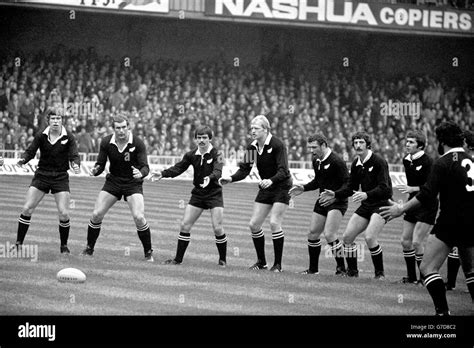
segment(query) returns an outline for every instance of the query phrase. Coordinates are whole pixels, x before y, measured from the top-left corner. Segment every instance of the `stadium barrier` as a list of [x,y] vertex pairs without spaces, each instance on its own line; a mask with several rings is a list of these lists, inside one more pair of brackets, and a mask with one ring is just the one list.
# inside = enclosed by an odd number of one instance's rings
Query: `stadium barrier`
[[[18,160],[13,158],[5,158],[5,162],[4,165],[0,167],[0,175],[33,175],[37,167],[38,159],[34,159],[25,165],[21,167],[16,164]],[[312,169],[290,168],[290,171],[294,184],[306,184],[314,178],[314,172]],[[79,174],[74,174],[71,169],[69,172],[71,176],[88,176],[95,163],[94,161],[82,161]],[[406,184],[406,177],[404,172],[392,172],[391,170],[390,174],[393,186],[394,185]],[[260,181],[260,177],[254,167],[248,177],[241,182],[255,183]],[[168,168],[170,164],[162,163],[160,164],[154,163],[149,164],[151,172]],[[236,165],[225,165],[223,169],[223,175],[230,175],[236,172],[238,168]],[[184,180],[193,180],[193,168],[191,167],[178,178]],[[108,172],[108,162],[105,171],[100,175],[103,176]]]

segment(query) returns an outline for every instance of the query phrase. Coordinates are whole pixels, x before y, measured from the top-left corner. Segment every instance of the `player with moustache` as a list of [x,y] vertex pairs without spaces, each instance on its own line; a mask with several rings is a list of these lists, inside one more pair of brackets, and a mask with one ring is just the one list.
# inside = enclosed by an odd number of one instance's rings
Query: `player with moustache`
[[26,150],[17,164],[21,167],[35,157],[38,149],[40,150],[40,155],[38,166],[26,195],[26,200],[19,218],[18,223],[16,246],[18,250],[23,243],[31,222],[33,213],[46,194],[50,192],[53,194],[58,212],[59,218],[60,253],[69,255],[68,241],[70,229],[70,216],[69,212],[70,202],[69,171],[70,165],[76,175],[80,173],[80,160],[74,135],[66,130],[63,124],[63,109],[59,107],[52,107],[47,110],[46,115],[48,125],[43,131],[38,133],[31,144]]
[[372,152],[370,136],[365,132],[358,132],[352,136],[352,145],[357,155],[351,166],[348,184],[336,191],[328,189],[321,193],[321,204],[332,198],[342,199],[351,196],[354,203],[361,203],[350,219],[343,235],[344,251],[347,264],[347,277],[358,277],[359,273],[357,265],[357,246],[354,242],[358,235],[365,231],[365,241],[370,251],[375,273],[375,279],[385,279],[382,248],[378,242],[378,236],[386,222],[380,214],[379,208],[386,205],[392,196],[392,185],[387,162],[380,156]]
[[152,181],[159,180],[163,178],[173,178],[183,174],[191,165],[193,168],[193,187],[190,200],[185,209],[184,216],[180,226],[180,231],[178,237],[177,249],[175,257],[164,262],[166,264],[178,265],[182,263],[184,255],[189,244],[191,236],[190,232],[193,226],[204,210],[210,210],[212,225],[219,256],[218,265],[222,267],[226,267],[227,238],[223,228],[224,203],[223,199],[222,188],[218,181],[222,175],[223,161],[222,155],[219,152],[211,143],[214,134],[209,126],[199,126],[195,131],[195,140],[199,148],[186,152],[181,161],[169,168],[162,171],[153,172],[150,178]]
[[[309,260],[309,268],[301,272],[301,274],[319,274],[319,259],[321,248],[321,242],[319,236],[323,233],[336,261],[336,275],[344,276],[346,272],[342,242],[337,237],[337,233],[341,224],[343,216],[347,210],[348,206],[348,198],[339,199],[333,198],[323,203],[317,198],[311,218],[307,242],[308,246]],[[305,185],[296,185],[291,188],[289,192],[290,196],[295,197],[305,192],[312,191],[319,189],[320,193],[327,189],[336,191],[348,182],[349,175],[348,170],[344,161],[328,147],[327,138],[322,134],[316,134],[309,137],[307,147],[312,151],[313,155],[312,163],[314,171],[314,179]]]
[[464,135],[460,127],[451,121],[440,123],[435,131],[438,144],[438,151],[441,156],[434,164],[427,181],[421,188],[419,193],[407,202],[398,204],[392,201],[391,205],[381,208],[381,215],[388,219],[393,219],[422,205],[426,207],[439,195],[439,213],[434,226],[428,239],[420,269],[424,284],[432,299],[437,316],[451,315],[447,302],[445,285],[439,270],[453,247],[457,246],[468,289],[474,303],[474,274],[473,269],[474,235],[471,230],[474,225],[474,163],[472,158],[463,148]]
[[[407,270],[407,276],[402,278],[401,282],[407,284],[418,284],[417,272],[416,268],[420,266],[424,251],[424,243],[435,222],[438,209],[438,200],[434,199],[429,207],[421,207],[413,212],[409,212],[404,215],[403,228],[401,239],[402,248]],[[407,185],[400,185],[396,187],[400,191],[409,195],[408,200],[414,197],[420,191],[420,187],[424,185],[431,171],[433,161],[423,150],[426,145],[426,138],[422,131],[407,131],[406,138],[406,145],[407,155],[403,160],[404,167],[407,181]]]
[[88,227],[87,236],[87,246],[83,251],[83,255],[93,256],[95,245],[100,233],[103,218],[112,206],[123,197],[129,207],[137,229],[138,236],[143,246],[146,261],[153,262],[153,254],[150,228],[145,217],[145,206],[143,194],[143,180],[149,173],[149,169],[145,145],[142,140],[132,134],[129,128],[129,119],[125,116],[119,115],[113,117],[113,125],[114,133],[107,136],[102,139],[97,160],[91,171],[90,176],[99,176],[104,170],[108,159],[110,164],[105,183],[98,195]]
[[218,181],[222,185],[240,181],[250,174],[253,165],[255,164],[260,175],[259,190],[254,202],[253,213],[249,225],[250,230],[257,256],[257,262],[249,268],[253,270],[267,270],[265,251],[265,239],[262,227],[266,217],[270,214],[270,225],[274,250],[274,264],[269,271],[276,272],[281,272],[284,241],[284,233],[282,229],[282,222],[289,205],[290,197],[288,192],[292,185],[291,175],[288,168],[288,161],[287,150],[283,142],[270,133],[270,123],[264,115],[259,115],[251,120],[250,130],[253,141],[247,146],[243,161],[239,165],[237,172],[231,176],[224,176]]

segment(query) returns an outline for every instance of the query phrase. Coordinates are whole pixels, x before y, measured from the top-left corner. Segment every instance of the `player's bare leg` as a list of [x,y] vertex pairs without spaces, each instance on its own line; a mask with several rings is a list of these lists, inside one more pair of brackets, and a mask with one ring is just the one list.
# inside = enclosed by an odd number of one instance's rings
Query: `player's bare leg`
[[446,258],[451,250],[452,249],[434,235],[430,235],[425,249],[425,254],[420,267],[421,274],[426,288],[432,298],[437,315],[449,315],[449,310],[446,297],[446,291],[444,283],[439,271]]
[[328,212],[325,225],[324,230],[325,237],[328,244],[336,261],[336,275],[346,275],[346,266],[345,268],[343,245],[341,241],[337,238],[337,234],[341,225],[343,216],[341,210],[333,209]]
[[96,242],[100,233],[101,225],[103,219],[105,215],[114,204],[118,201],[117,197],[105,191],[100,191],[96,201],[92,216],[89,222],[87,236],[87,244],[86,249],[83,250],[82,254],[91,256],[93,254],[95,245]]
[[375,213],[370,216],[370,221],[365,231],[365,239],[368,247],[370,251],[372,260],[374,265],[375,279],[384,279],[385,277],[384,273],[383,258],[383,252],[381,247],[378,241],[378,235],[382,230],[385,224],[385,221],[379,214]]
[[186,250],[189,244],[190,240],[190,232],[192,227],[197,220],[201,215],[204,209],[188,204],[185,209],[184,216],[182,221],[180,225],[180,231],[178,237],[177,249],[175,257],[164,262],[166,264],[181,264]]
[[273,204],[270,215],[270,226],[272,234],[272,238],[274,249],[274,264],[270,270],[274,272],[282,272],[282,258],[284,242],[284,233],[282,229],[282,223],[286,212],[288,208],[288,204],[277,202]]
[[326,216],[313,212],[311,216],[309,231],[307,237],[307,241],[309,257],[309,268],[301,272],[301,274],[319,274],[319,259],[320,255],[321,247],[320,235],[323,233],[326,221]]
[[265,239],[262,227],[263,223],[265,219],[272,209],[272,205],[255,202],[254,204],[253,213],[249,223],[249,227],[251,232],[252,238],[257,255],[257,262],[249,268],[254,270],[263,269],[267,269],[265,253]]
[[152,254],[153,252],[151,240],[151,233],[150,228],[145,218],[145,207],[144,198],[141,193],[136,193],[127,197],[127,202],[131,212],[137,229],[137,233],[140,240],[143,246],[145,258],[148,262],[153,262],[153,258]]
[[413,236],[415,227],[415,223],[404,220],[403,223],[403,229],[401,239],[401,244],[402,246],[404,259],[406,264],[407,272],[407,276],[402,278],[401,283],[417,283],[416,264],[416,251],[413,244]]
[[227,238],[224,232],[223,227],[223,223],[224,207],[215,207],[210,210],[212,225],[215,236],[215,240],[219,255],[218,265],[224,267],[226,266],[227,242]]
[[413,238],[413,247],[415,250],[415,255],[416,263],[419,269],[422,260],[424,255],[425,244],[428,236],[433,226],[429,224],[422,222],[417,222],[414,229]]
[[23,243],[31,221],[31,217],[35,209],[41,201],[45,195],[45,192],[42,191],[33,186],[30,186],[27,192],[24,205],[18,221],[17,237],[16,242],[16,248]]
[[345,231],[343,235],[344,251],[345,256],[347,264],[347,276],[352,277],[358,277],[357,258],[357,246],[354,242],[357,236],[365,230],[370,221],[354,213],[351,217],[349,221]]
[[62,191],[54,194],[56,205],[58,210],[59,220],[60,249],[61,254],[70,254],[70,251],[67,245],[69,235],[70,227],[70,217],[69,213],[70,201],[70,192],[66,191]]

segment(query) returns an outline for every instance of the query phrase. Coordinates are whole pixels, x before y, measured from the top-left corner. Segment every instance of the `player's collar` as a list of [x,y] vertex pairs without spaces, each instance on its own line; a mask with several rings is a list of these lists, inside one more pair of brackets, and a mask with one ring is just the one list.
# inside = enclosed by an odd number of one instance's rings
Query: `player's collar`
[[408,154],[405,158],[406,160],[410,161],[410,162],[419,158],[423,156],[426,153],[422,150],[419,151],[413,155]]
[[323,162],[324,161],[329,157],[332,152],[331,148],[330,150],[329,148],[328,151],[325,156],[321,159],[317,159],[317,161]]
[[[110,144],[113,144],[118,147],[116,148],[119,149],[119,147],[116,141],[115,133],[114,132],[110,141]],[[133,144],[133,133],[131,132],[129,132],[129,138],[127,144]],[[125,149],[126,145],[124,148]],[[119,152],[121,152],[120,150]]]
[[49,134],[50,130],[50,126],[47,126],[43,132],[43,134],[47,135],[48,141],[53,145],[60,139],[64,136],[68,135],[67,134],[67,132],[64,126],[61,127],[61,132],[58,138],[53,142],[50,141]]
[[205,153],[201,153],[199,146],[195,152],[195,155],[198,155],[203,156],[208,153],[210,153],[213,148],[213,145],[211,144],[210,143],[208,149]]
[[457,148],[452,148],[449,150],[444,154],[443,155],[442,157],[450,153],[455,152],[465,152],[464,148],[460,147],[455,147]]
[[363,166],[363,164],[367,162],[371,157],[373,153],[372,150],[369,149],[367,155],[363,161],[360,160],[360,158],[359,156],[356,164],[356,166]]
[[[264,143],[264,147],[266,145],[269,145],[270,141],[272,137],[272,135],[270,132],[267,136],[267,137]],[[256,147],[257,149],[258,147],[257,143],[258,144],[257,140],[255,140],[250,144]]]

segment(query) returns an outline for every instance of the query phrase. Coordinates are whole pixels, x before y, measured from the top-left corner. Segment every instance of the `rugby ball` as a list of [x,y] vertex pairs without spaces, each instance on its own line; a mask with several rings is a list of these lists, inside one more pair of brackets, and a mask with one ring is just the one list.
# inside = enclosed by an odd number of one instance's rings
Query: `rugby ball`
[[81,270],[74,268],[64,268],[57,273],[57,277],[58,281],[63,282],[81,283],[85,282],[86,278],[86,276]]

